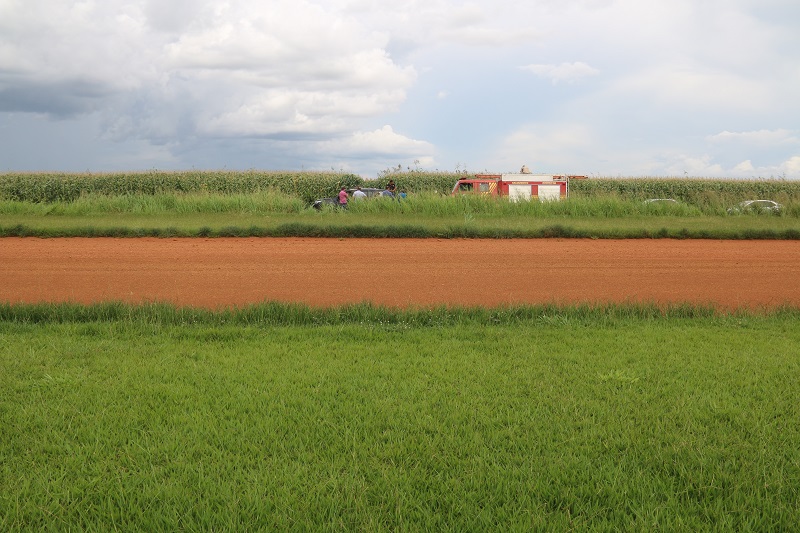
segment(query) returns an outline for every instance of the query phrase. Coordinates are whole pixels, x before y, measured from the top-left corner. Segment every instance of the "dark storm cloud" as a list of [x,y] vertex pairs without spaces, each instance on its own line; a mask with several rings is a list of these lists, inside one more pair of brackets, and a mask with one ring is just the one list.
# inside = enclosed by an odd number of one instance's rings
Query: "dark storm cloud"
[[0,112],[19,112],[43,114],[58,118],[72,117],[96,110],[101,107],[104,100],[114,93],[109,87],[102,84],[83,80],[70,80],[45,83],[28,80],[18,81],[12,84],[0,79]]

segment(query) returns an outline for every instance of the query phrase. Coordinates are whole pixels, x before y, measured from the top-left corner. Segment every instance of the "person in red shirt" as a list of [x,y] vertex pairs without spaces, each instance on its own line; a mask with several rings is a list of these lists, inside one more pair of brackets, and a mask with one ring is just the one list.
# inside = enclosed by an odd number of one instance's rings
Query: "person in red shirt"
[[338,195],[338,200],[340,207],[346,208],[347,207],[348,199],[348,194],[345,187],[343,186],[340,191]]

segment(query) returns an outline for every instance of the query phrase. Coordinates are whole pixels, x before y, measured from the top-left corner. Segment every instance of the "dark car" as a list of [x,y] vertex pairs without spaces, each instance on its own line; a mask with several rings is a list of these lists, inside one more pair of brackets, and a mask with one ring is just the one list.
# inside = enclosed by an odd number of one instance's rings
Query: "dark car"
[[[362,187],[361,191],[365,194],[367,198],[378,198],[383,197],[394,198],[394,195],[388,190],[377,188]],[[339,204],[337,197],[329,197],[316,200],[312,203],[312,207],[320,211],[325,205],[338,206]],[[354,201],[353,194],[357,189],[353,188],[347,190],[349,198]]]

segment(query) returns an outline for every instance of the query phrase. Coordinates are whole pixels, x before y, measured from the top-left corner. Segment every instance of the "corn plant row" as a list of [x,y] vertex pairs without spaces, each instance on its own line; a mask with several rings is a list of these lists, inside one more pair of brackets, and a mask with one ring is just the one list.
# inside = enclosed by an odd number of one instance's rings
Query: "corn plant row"
[[[415,193],[449,194],[457,180],[467,175],[462,172],[428,172],[416,170],[383,173],[379,179],[368,180],[353,174],[330,172],[250,171],[187,171],[179,172],[157,171],[121,173],[0,173],[0,200],[20,201],[42,203],[73,201],[85,195],[125,196],[134,194],[205,193],[229,195],[276,191],[310,202],[318,198],[334,196],[340,187],[385,187],[389,180],[393,180],[399,190]],[[612,178],[594,178],[570,181],[570,193],[572,197],[587,198],[615,196],[626,199],[673,198],[701,207],[717,207],[746,199],[769,198],[783,203],[800,200],[800,181],[770,179],[745,181],[720,179],[696,179],[643,177],[622,179]]]
[[23,173],[9,173],[0,175],[0,200],[6,200],[42,203],[74,201],[84,195],[93,194],[112,196],[123,196],[135,194],[152,195],[170,193],[252,194],[268,191],[275,191],[297,197],[308,203],[316,198],[334,195],[340,186],[354,187],[362,184],[363,179],[358,175],[332,172],[278,172],[256,171],[201,171],[169,172],[153,171],[151,172],[94,174],[44,173],[27,174]]
[[664,178],[645,177],[628,179],[594,178],[582,180],[571,180],[570,185],[570,194],[574,197],[585,197],[589,198],[615,196],[622,198],[642,200],[650,198],[671,198],[697,206],[715,208],[743,200],[752,199],[771,199],[782,203],[786,203],[800,199],[800,181],[779,180],[775,179],[763,180],[747,180]]

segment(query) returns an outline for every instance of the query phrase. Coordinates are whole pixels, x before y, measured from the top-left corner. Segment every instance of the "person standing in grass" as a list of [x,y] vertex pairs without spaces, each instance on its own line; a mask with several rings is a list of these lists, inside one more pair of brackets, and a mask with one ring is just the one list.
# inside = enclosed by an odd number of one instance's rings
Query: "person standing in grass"
[[390,179],[386,187],[386,190],[392,193],[393,197],[394,196],[396,189],[396,185],[394,181]]
[[343,185],[338,195],[338,198],[339,206],[343,208],[347,208],[348,198],[348,194],[345,187]]
[[365,198],[368,196],[361,189],[361,187],[357,187],[356,191],[354,191],[353,196],[354,199],[360,199]]

